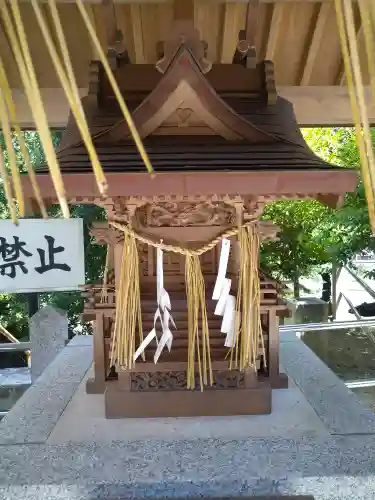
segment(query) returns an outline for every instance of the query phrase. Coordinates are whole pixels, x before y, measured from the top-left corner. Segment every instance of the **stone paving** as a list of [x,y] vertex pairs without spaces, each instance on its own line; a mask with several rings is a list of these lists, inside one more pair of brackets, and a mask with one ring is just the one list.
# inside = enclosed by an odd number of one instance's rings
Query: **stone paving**
[[0,499],[15,500],[105,500],[155,498],[217,497],[250,495],[313,495],[316,500],[337,499],[373,499],[375,495],[375,414],[361,404],[337,377],[295,335],[283,335],[281,346],[281,363],[293,381],[289,390],[274,392],[274,413],[263,417],[251,417],[188,419],[153,419],[110,421],[104,419],[102,397],[85,395],[83,383],[92,363],[91,338],[76,338],[64,349],[30,389],[24,395],[0,424]]
[[27,367],[21,367],[17,368],[10,368],[0,369],[0,387],[11,387],[21,385],[30,385],[31,383],[30,369]]

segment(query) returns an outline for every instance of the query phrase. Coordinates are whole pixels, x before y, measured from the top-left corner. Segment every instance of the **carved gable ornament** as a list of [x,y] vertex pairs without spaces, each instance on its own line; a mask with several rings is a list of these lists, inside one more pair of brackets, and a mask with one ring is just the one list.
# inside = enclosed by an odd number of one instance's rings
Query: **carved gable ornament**
[[[142,138],[152,135],[218,135],[228,140],[245,140],[249,143],[271,143],[278,139],[250,123],[233,110],[218,94],[204,75],[198,63],[186,44],[182,43],[174,55],[165,73],[155,88],[133,112],[133,120]],[[125,121],[121,121],[106,134],[106,141],[121,141],[129,136],[128,126]]]
[[164,45],[164,56],[157,62],[156,67],[162,74],[166,73],[173,61],[179,49],[183,46],[186,50],[190,52],[196,63],[203,74],[205,74],[211,70],[212,64],[205,56],[206,45],[202,40],[201,42],[199,31],[194,27],[190,21],[176,21],[173,26],[169,38]]

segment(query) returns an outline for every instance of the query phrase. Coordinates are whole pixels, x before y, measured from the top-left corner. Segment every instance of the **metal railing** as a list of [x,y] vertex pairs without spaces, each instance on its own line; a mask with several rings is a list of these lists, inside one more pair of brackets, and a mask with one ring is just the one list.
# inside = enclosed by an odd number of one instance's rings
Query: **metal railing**
[[21,342],[17,343],[0,343],[0,352],[6,352],[13,351],[11,352],[23,351],[23,352],[32,350],[31,349],[31,342]]
[[[3,352],[30,352],[31,350],[31,342],[13,342],[15,343],[9,342],[11,343],[0,343],[0,353]],[[8,411],[0,411],[0,420],[7,415]]]
[[367,379],[363,380],[346,381],[345,384],[349,389],[357,389],[373,387],[375,386],[375,379]]
[[361,319],[361,315],[358,312],[353,304],[348,297],[341,292],[340,291],[336,304],[336,309],[337,309],[340,303],[342,298],[344,298],[347,303],[358,321],[362,320]]
[[281,325],[280,328],[280,333],[289,331],[294,332],[315,331],[330,330],[350,328],[369,327],[375,327],[375,319],[370,320],[362,320],[329,322],[325,323],[313,323],[303,324]]

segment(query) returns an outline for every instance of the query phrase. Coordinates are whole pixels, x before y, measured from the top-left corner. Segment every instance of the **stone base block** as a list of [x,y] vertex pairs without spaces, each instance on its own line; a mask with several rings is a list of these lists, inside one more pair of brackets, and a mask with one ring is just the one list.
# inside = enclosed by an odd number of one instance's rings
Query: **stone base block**
[[268,382],[260,382],[257,387],[251,388],[218,390],[208,389],[202,391],[175,390],[161,391],[141,391],[137,392],[120,390],[117,380],[107,384],[105,395],[105,412],[107,418],[156,417],[184,417],[207,416],[250,415],[271,413],[272,405],[271,388]]

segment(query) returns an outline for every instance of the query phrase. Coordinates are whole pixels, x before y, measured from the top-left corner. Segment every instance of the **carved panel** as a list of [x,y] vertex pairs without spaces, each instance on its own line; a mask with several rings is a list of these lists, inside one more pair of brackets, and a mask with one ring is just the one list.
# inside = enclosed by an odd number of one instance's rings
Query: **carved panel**
[[148,244],[144,243],[138,241],[137,244],[139,258],[140,274],[142,276],[147,276],[148,274],[149,269],[148,256]]
[[[170,391],[183,390],[187,390],[187,376],[186,371],[178,371],[174,372],[139,372],[131,374],[131,390],[135,392]],[[236,370],[228,371],[214,371],[214,385],[203,388],[206,390],[222,390],[232,388],[245,388],[244,374]],[[200,390],[199,375],[196,375],[196,390]]]
[[94,243],[103,245],[104,244],[108,245],[108,244],[112,243],[111,233],[109,227],[108,229],[108,225],[102,226],[100,226],[96,224],[94,224],[92,228],[90,230],[90,236],[94,239]]
[[125,200],[119,197],[113,199],[114,203],[113,204],[113,219],[119,222],[128,222],[129,220],[129,207],[127,207],[126,202]]
[[217,249],[215,246],[213,249],[204,253],[200,256],[200,262],[202,271],[204,275],[211,274],[216,274],[217,270],[218,262],[218,254]]
[[246,199],[243,206],[244,206],[244,210],[243,215],[245,223],[246,222],[260,218],[263,212],[265,205],[263,201],[258,198],[253,199],[251,197],[250,199]]
[[153,135],[216,135],[215,129],[211,128],[205,119],[201,115],[197,109],[192,109],[189,105],[189,101],[183,103],[180,107],[175,110],[153,131]]
[[164,252],[163,255],[163,263],[164,273],[166,276],[171,275],[173,276],[181,274],[181,269],[183,269],[183,266],[181,264],[181,260],[185,258],[181,255],[173,252]]
[[188,202],[175,202],[171,201],[152,204],[146,204],[136,210],[135,215],[138,224],[144,227],[178,227],[201,226],[227,226],[235,223],[235,208],[222,202],[216,202],[206,201],[198,203]]
[[94,238],[94,243],[97,244],[115,245],[117,243],[122,241],[124,237],[124,232],[110,226],[109,227],[107,222],[95,222],[90,230],[90,236]]

